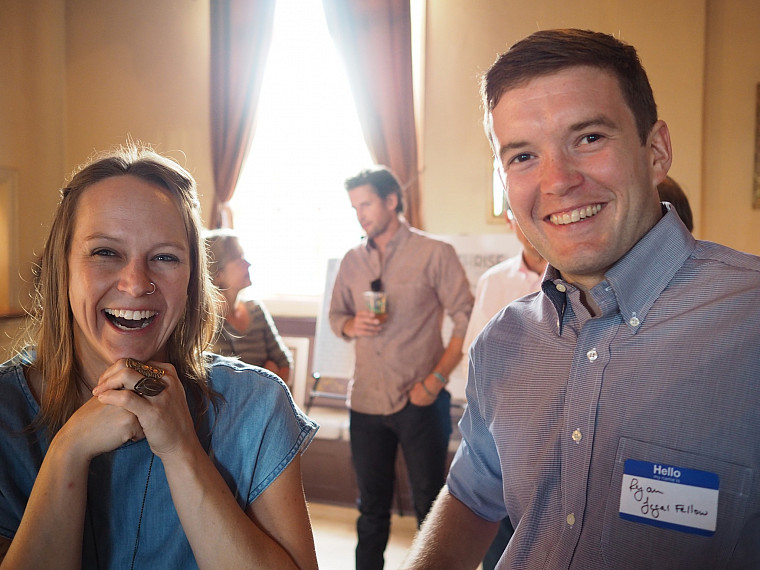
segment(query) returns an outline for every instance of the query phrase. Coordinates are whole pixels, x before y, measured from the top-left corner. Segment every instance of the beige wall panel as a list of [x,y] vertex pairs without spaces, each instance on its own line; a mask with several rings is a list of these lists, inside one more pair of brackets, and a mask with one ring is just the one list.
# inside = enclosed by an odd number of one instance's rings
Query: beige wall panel
[[68,107],[67,122],[68,142],[67,163],[73,167],[89,158],[93,152],[111,148],[125,142],[129,138],[150,143],[159,151],[176,159],[195,176],[202,194],[204,216],[208,216],[213,180],[211,157],[209,113],[209,0],[132,0],[128,2],[113,0],[78,0],[67,4],[66,20],[67,24],[66,49]]
[[[49,221],[58,199],[58,192],[66,169],[64,117],[65,108],[64,21],[64,0],[0,0],[0,166],[13,172],[15,179],[15,212],[4,211],[4,215],[16,215],[15,242],[18,269],[8,278],[17,280],[16,285],[7,287],[15,299],[1,310],[16,310],[19,305],[29,307],[31,267],[36,255],[41,252]],[[0,208],[12,209],[7,199]]]
[[760,77],[760,4],[754,0],[713,0],[708,2],[707,61],[706,83],[707,87],[704,150],[704,169],[705,189],[703,193],[703,238],[760,255],[760,209],[752,209],[752,191],[754,167],[756,120],[756,92]]

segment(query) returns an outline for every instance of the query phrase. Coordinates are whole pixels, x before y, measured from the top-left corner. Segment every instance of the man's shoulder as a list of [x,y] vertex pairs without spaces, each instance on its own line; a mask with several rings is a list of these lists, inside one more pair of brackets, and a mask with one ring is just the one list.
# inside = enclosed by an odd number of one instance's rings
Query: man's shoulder
[[697,240],[695,249],[691,256],[694,259],[701,262],[713,262],[721,264],[728,269],[732,268],[739,271],[748,271],[752,273],[760,274],[760,256],[755,255],[737,250],[721,244],[702,240]]
[[361,242],[352,247],[347,251],[345,253],[341,259],[340,257],[340,265],[349,264],[358,260],[367,255],[367,248],[366,241],[362,240]]
[[454,245],[439,235],[435,235],[416,228],[410,227],[407,240],[407,244],[411,245],[417,250],[422,250],[444,252],[451,252],[456,253]]
[[367,243],[368,243],[366,238],[362,238],[361,241],[352,246],[350,249],[348,249],[344,255],[344,257],[351,255],[356,255],[367,251]]
[[432,243],[451,245],[444,239],[438,235],[429,233],[423,230],[413,227],[409,227],[409,239],[420,240],[428,241]]
[[554,319],[547,319],[551,303],[542,291],[535,291],[510,301],[498,312],[494,316],[484,328],[480,336],[484,345],[501,345],[513,343],[517,337],[518,331],[531,331],[530,335],[536,335],[540,336],[544,333],[548,332],[552,325]]

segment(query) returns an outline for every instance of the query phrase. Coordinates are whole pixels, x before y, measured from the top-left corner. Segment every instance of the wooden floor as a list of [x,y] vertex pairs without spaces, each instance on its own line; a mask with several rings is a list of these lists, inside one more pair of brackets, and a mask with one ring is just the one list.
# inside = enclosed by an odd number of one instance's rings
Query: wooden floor
[[[354,570],[354,552],[356,544],[356,533],[355,526],[358,513],[356,509],[310,502],[309,507],[319,565],[322,570]],[[392,514],[391,533],[385,553],[385,570],[394,570],[399,568],[411,545],[416,529],[416,518],[412,516],[400,516]]]

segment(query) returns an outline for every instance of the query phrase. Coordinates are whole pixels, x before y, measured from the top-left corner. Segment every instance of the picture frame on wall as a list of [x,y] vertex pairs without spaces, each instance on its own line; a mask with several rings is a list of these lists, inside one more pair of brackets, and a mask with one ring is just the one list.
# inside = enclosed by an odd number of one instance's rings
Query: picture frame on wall
[[19,295],[20,277],[19,273],[18,254],[17,217],[18,179],[17,170],[0,166],[0,316],[6,316],[18,314],[21,310]]
[[754,166],[753,189],[753,209],[760,209],[760,83],[758,83],[756,87],[756,126],[755,147]]

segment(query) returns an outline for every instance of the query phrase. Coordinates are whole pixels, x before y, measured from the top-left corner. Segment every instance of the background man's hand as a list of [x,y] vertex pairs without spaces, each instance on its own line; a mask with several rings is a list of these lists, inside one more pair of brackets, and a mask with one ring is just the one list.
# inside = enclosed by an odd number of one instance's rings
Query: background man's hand
[[382,325],[373,312],[365,310],[357,312],[354,318],[346,322],[343,331],[345,335],[351,338],[362,336],[374,336],[380,333],[382,329]]
[[429,376],[413,385],[412,389],[409,392],[409,401],[413,404],[419,406],[428,406],[433,404],[437,398],[439,391],[437,387],[438,382],[433,375],[429,375]]

